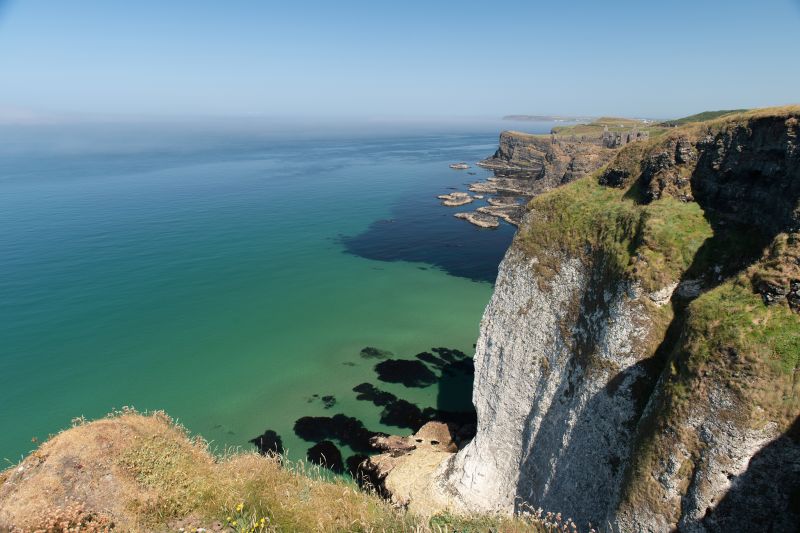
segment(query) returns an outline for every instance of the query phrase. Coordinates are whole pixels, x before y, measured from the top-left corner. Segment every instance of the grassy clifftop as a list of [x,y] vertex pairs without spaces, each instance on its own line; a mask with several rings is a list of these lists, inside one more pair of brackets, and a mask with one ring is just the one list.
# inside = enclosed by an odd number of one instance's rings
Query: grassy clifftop
[[[630,144],[605,168],[574,183],[532,199],[528,224],[521,228],[519,237],[522,247],[540,260],[537,267],[545,277],[557,267],[557,258],[547,251],[556,250],[586,256],[602,252],[619,277],[636,282],[644,291],[653,292],[687,279],[694,280],[702,292],[692,309],[719,306],[722,312],[714,330],[736,330],[749,351],[776,343],[775,356],[786,373],[796,368],[800,354],[800,315],[791,306],[792,280],[800,277],[798,262],[798,197],[800,185],[797,149],[791,144],[800,116],[800,108],[792,107],[736,114],[704,124],[678,128],[664,138]],[[738,160],[725,167],[721,160],[734,155],[740,158],[744,149],[747,163]],[[750,324],[734,329],[723,326],[735,317]],[[752,146],[744,148],[736,136],[753,136]],[[765,305],[771,290],[779,294],[777,305]],[[762,139],[766,128],[776,129],[774,139]],[[703,337],[714,343],[714,333],[710,330]]]
[[[653,387],[645,390],[647,408],[640,417],[621,506],[632,513],[672,516],[676,524],[681,516],[681,495],[711,481],[702,474],[710,463],[733,460],[729,454],[748,453],[731,444],[724,450],[715,448],[717,440],[744,441],[757,434],[788,435],[796,431],[800,400],[796,377],[800,359],[800,106],[728,114],[716,119],[674,128],[660,137],[628,145],[603,169],[578,181],[535,198],[529,204],[530,213],[518,236],[518,245],[538,260],[534,265],[545,283],[558,268],[563,254],[584,259],[587,267],[601,260],[614,279],[631,283],[646,294],[671,296],[671,305],[660,307],[645,300],[660,327],[646,366],[652,370]],[[777,460],[746,478],[759,480],[781,475]],[[699,427],[714,427],[738,437],[719,434],[699,435]],[[743,493],[756,500],[761,489],[749,486]],[[784,482],[775,478],[775,491],[788,490]],[[719,516],[710,513],[708,520],[727,520],[724,510]],[[680,457],[676,472],[670,469],[676,455]],[[752,516],[765,511],[753,505]]]

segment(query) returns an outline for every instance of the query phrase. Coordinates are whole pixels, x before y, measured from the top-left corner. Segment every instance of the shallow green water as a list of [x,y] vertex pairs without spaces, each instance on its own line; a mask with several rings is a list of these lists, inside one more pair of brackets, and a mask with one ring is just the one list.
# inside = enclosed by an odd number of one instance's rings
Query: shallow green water
[[[14,461],[32,448],[31,437],[44,438],[78,416],[99,417],[113,408],[163,409],[218,445],[242,446],[268,428],[276,430],[293,456],[302,456],[309,444],[293,436],[292,425],[299,416],[344,413],[361,419],[370,430],[399,431],[379,424],[379,408],[356,400],[352,386],[368,381],[422,406],[464,402],[464,398],[441,398],[437,386],[413,389],[376,381],[372,361],[359,357],[360,348],[373,345],[407,358],[437,345],[461,349],[471,356],[481,314],[491,294],[491,283],[455,276],[423,262],[374,261],[346,252],[341,236],[358,236],[376,222],[396,216],[430,218],[440,210],[433,195],[468,178],[446,167],[453,160],[474,161],[492,152],[497,131],[483,133],[393,138],[280,141],[246,140],[232,146],[212,141],[197,151],[164,146],[126,153],[108,149],[5,154],[0,186],[0,413],[0,456]],[[462,238],[475,229],[443,212],[427,226]],[[512,229],[481,236],[505,247]],[[311,395],[335,395],[337,404],[329,410]]]

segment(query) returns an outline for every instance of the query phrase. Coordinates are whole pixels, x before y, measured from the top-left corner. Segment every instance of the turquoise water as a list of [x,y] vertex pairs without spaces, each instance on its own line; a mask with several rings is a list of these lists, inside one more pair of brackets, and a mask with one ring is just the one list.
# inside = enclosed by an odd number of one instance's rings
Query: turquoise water
[[[177,133],[156,143],[145,128],[125,135],[114,132],[74,139],[67,133],[43,132],[60,141],[3,152],[0,199],[0,458],[16,461],[49,434],[67,426],[74,416],[99,417],[114,408],[163,409],[217,446],[242,446],[268,428],[278,432],[291,455],[301,457],[310,444],[294,436],[292,425],[300,416],[342,413],[361,419],[371,431],[399,431],[379,423],[379,408],[354,398],[353,386],[367,381],[421,406],[461,408],[469,397],[442,398],[436,386],[412,389],[375,380],[374,362],[358,355],[363,346],[375,346],[405,358],[439,345],[472,353],[481,314],[492,292],[485,258],[459,259],[465,239],[478,234],[487,250],[505,248],[513,229],[481,233],[438,205],[434,195],[487,173],[470,176],[446,168],[449,162],[479,160],[494,151],[498,129],[469,133],[337,137],[288,141],[256,135],[184,137]],[[427,244],[426,227],[442,242],[430,259],[381,261],[365,258],[346,243],[358,242],[361,249],[418,249],[414,237]],[[476,265],[475,275],[450,275],[447,264]],[[336,404],[328,409],[312,394],[336,396]],[[34,130],[15,137],[22,145],[38,136]],[[418,228],[399,236],[391,232],[395,221],[399,228]],[[462,242],[443,255],[451,242]]]

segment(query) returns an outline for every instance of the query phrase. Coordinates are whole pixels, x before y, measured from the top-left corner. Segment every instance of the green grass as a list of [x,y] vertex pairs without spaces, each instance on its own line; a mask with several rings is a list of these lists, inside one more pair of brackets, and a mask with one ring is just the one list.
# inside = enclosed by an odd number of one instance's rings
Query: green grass
[[623,191],[599,185],[593,175],[537,197],[528,206],[535,212],[531,224],[520,232],[520,238],[526,251],[537,258],[541,269],[554,273],[562,259],[551,252],[556,250],[588,260],[596,254],[602,255],[611,271],[624,278],[639,282],[645,290],[654,291],[676,281],[692,262],[699,247],[714,234],[699,205],[680,201],[668,197],[646,205],[639,204]]
[[688,324],[691,349],[698,362],[706,362],[732,349],[755,362],[764,362],[777,374],[791,375],[800,364],[800,316],[792,311],[785,305],[766,306],[745,280],[740,279],[722,285],[700,296],[690,307]]
[[665,121],[659,124],[659,126],[668,127],[673,127],[692,123],[703,122],[730,115],[747,111],[747,109],[736,109],[734,110],[727,110],[707,111],[695,114],[682,118]]
[[575,125],[554,127],[551,131],[561,137],[568,137],[574,135],[579,137],[600,138],[606,126],[610,132],[627,132],[636,127],[641,131],[649,131],[651,136],[664,130],[653,123],[647,123],[641,120],[615,117],[601,117],[587,124],[579,124]]

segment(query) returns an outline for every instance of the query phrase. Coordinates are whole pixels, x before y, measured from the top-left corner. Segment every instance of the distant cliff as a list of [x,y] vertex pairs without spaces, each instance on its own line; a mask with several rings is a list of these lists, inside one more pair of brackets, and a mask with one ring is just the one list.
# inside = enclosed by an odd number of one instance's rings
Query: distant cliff
[[[428,501],[416,502],[399,488],[394,496],[422,512],[443,508],[465,511],[540,508],[617,531],[794,531],[800,520],[800,397],[796,378],[800,355],[800,107],[746,113],[673,130],[655,139],[626,146],[603,170],[533,199],[515,240],[501,266],[493,297],[483,317],[475,358],[476,375],[473,399],[478,415],[478,434],[466,448],[443,459],[429,479]],[[508,133],[490,164],[534,163],[556,152],[544,139]],[[559,170],[550,178],[560,180],[573,174]]]
[[501,132],[498,148],[494,155],[478,163],[482,167],[494,170],[501,176],[530,180],[527,190],[535,194],[569,182],[606,164],[614,155],[616,151],[593,142],[586,142],[579,139],[573,140],[559,139],[549,135],[534,135],[511,131]]

